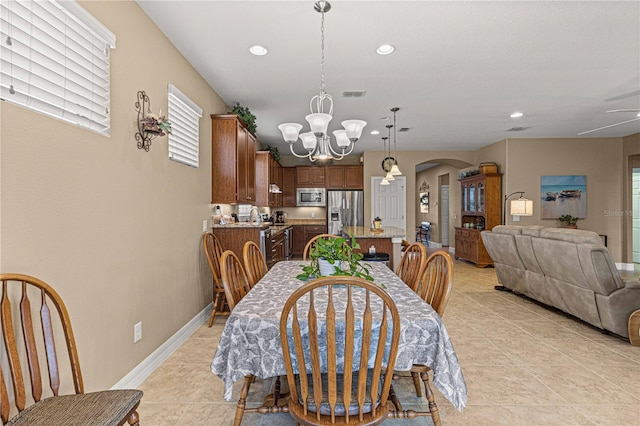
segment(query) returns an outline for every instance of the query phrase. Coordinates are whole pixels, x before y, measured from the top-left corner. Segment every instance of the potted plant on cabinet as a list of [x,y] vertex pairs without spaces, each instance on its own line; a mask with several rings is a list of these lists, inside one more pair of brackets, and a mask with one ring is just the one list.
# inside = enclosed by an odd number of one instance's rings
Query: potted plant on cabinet
[[254,135],[257,129],[256,116],[252,114],[248,107],[242,106],[237,102],[233,107],[231,113],[236,114],[246,125],[249,131]]
[[346,239],[341,237],[320,238],[316,240],[309,252],[310,265],[303,266],[303,272],[296,277],[301,280],[307,280],[323,276],[353,276],[373,281],[373,277],[370,274],[366,264],[361,262],[363,255],[354,251],[361,248],[353,235],[351,238],[351,245],[348,244]]
[[559,217],[559,221],[566,225],[564,226],[567,228],[573,229],[577,229],[577,221],[580,219],[577,217],[575,217],[571,215],[565,214],[566,215],[562,215]]

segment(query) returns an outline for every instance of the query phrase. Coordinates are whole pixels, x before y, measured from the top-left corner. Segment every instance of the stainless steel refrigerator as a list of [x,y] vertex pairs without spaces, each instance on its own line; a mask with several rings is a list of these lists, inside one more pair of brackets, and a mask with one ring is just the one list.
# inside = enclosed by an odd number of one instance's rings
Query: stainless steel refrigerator
[[343,227],[350,226],[364,226],[364,196],[363,191],[355,191],[327,190],[327,228],[329,234],[333,234],[340,235]]

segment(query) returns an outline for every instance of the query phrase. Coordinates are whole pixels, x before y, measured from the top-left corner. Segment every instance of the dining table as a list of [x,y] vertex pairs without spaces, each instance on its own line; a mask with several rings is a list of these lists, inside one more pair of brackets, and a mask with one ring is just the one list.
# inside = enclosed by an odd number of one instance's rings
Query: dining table
[[[264,379],[286,375],[280,336],[280,316],[288,296],[305,282],[297,278],[308,261],[293,260],[280,262],[274,265],[234,308],[226,322],[211,366],[212,372],[224,381],[224,400],[232,401],[233,383],[248,376]],[[394,371],[409,371],[414,364],[428,365],[433,371],[433,384],[458,410],[462,410],[467,403],[467,389],[454,347],[440,316],[390,269],[384,263],[372,262],[367,265],[374,282],[384,287],[395,303],[399,313],[401,332]]]

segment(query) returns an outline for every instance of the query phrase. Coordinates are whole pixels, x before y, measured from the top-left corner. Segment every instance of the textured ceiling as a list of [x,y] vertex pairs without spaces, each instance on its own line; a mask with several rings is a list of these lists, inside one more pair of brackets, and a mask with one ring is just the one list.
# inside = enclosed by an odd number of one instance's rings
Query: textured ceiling
[[[612,109],[640,109],[640,1],[498,1],[494,2],[430,1],[334,1],[325,18],[326,89],[334,98],[334,118],[329,129],[338,129],[341,121],[355,117],[369,122],[356,150],[382,150],[382,141],[391,107],[398,106],[397,125],[410,129],[397,135],[397,150],[472,150],[506,138],[577,137],[580,132],[636,118],[636,112],[605,113]],[[229,105],[239,102],[249,107],[257,117],[259,140],[288,152],[276,125],[293,121],[308,126],[304,119],[312,96],[318,93],[320,78],[320,17],[310,1],[138,1],[139,5]],[[618,137],[640,132],[640,120],[596,132],[581,137]],[[261,43],[269,49],[269,55],[258,57],[248,54],[248,46]],[[374,51],[382,43],[394,44],[397,52],[384,58]],[[363,98],[343,98],[340,93],[349,90],[367,90]],[[508,116],[515,110],[526,114],[517,120]],[[527,128],[520,132],[507,131],[513,127]],[[375,136],[368,133],[375,128],[383,133]]]

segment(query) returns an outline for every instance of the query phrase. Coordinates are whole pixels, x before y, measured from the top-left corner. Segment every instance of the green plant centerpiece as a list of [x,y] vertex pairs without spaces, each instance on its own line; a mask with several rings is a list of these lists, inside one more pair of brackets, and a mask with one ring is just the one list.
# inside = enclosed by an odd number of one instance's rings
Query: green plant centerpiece
[[[373,277],[369,274],[368,264],[359,262],[363,259],[363,254],[353,251],[361,248],[355,237],[351,236],[351,245],[348,244],[346,239],[342,237],[330,238],[321,237],[316,240],[309,251],[310,265],[301,265],[304,271],[296,277],[301,280],[307,280],[325,275],[338,276],[353,276],[373,281]],[[333,267],[332,274],[321,273],[321,264],[324,260]]]
[[237,102],[233,107],[231,113],[238,115],[240,118],[246,125],[248,129],[254,136],[257,128],[256,119],[256,115],[252,114],[248,107],[242,106]]
[[566,215],[561,215],[558,220],[563,223],[567,227],[577,227],[577,221],[580,219],[577,217],[575,217],[571,215],[565,214]]

